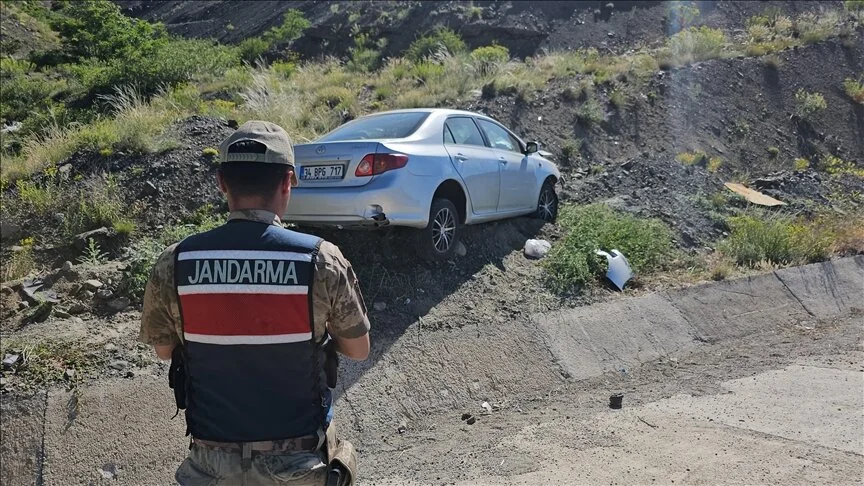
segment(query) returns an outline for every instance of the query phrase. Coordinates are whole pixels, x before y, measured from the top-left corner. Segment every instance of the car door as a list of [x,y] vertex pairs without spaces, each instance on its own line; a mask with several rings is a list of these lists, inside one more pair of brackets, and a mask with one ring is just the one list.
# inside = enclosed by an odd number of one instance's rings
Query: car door
[[531,209],[536,205],[535,192],[536,179],[533,174],[534,170],[530,158],[523,154],[523,150],[520,142],[502,126],[490,120],[478,118],[477,122],[484,133],[488,142],[490,152],[494,153],[494,157],[498,160],[500,168],[500,187],[497,211],[503,213]]
[[500,183],[500,165],[498,160],[491,155],[485,144],[485,140],[481,132],[472,118],[467,116],[452,116],[447,119],[444,125],[443,134],[444,144],[447,151],[455,168],[462,178],[467,188],[473,213],[478,215],[494,213],[497,209],[499,199]]

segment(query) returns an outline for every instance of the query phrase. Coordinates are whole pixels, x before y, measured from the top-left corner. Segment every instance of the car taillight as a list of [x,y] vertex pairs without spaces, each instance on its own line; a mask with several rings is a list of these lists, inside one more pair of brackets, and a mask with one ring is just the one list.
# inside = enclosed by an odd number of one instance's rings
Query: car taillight
[[405,167],[408,161],[408,156],[401,154],[367,154],[359,163],[355,171],[355,177],[363,177],[381,174],[388,171]]

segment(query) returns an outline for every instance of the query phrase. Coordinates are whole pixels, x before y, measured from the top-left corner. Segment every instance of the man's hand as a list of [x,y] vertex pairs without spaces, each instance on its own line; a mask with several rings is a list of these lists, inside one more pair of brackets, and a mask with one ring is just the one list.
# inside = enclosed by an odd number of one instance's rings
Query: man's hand
[[364,360],[368,357],[370,349],[370,344],[369,335],[367,334],[357,338],[347,338],[335,336],[331,336],[336,343],[336,347],[337,351],[345,356],[354,360],[360,361]]
[[170,345],[154,345],[155,352],[158,357],[163,360],[170,360],[172,357],[172,352],[176,345],[172,344]]

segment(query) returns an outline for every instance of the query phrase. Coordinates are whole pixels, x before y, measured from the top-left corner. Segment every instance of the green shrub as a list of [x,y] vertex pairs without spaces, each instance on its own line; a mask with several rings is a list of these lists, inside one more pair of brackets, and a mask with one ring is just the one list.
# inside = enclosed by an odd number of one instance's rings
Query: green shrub
[[712,173],[716,173],[723,165],[723,160],[719,157],[711,157],[708,161],[706,165],[707,170]]
[[136,225],[134,221],[130,219],[119,219],[113,223],[112,227],[116,233],[122,236],[130,236],[134,233],[136,229]]
[[626,257],[636,273],[647,273],[662,268],[675,255],[671,230],[659,220],[642,218],[619,212],[601,204],[563,207],[559,216],[559,224],[567,234],[555,244],[543,264],[553,287],[559,291],[587,285],[606,273],[606,259],[595,254],[596,249],[608,251],[616,248]]
[[284,43],[291,42],[299,38],[305,30],[309,28],[311,24],[303,15],[302,11],[295,9],[289,9],[283,15],[283,21],[281,25],[272,28],[263,34],[263,38],[271,43]]
[[808,159],[804,158],[796,158],[794,161],[794,168],[796,172],[801,172],[806,171],[810,167],[810,163]]
[[686,166],[695,165],[704,165],[709,162],[709,158],[707,154],[700,150],[693,152],[683,152],[676,155],[676,159],[681,163]]
[[239,56],[241,60],[250,64],[255,64],[270,47],[270,43],[266,40],[260,37],[250,37],[243,40],[237,47]]
[[808,92],[803,89],[799,89],[795,95],[796,105],[796,115],[804,119],[808,119],[827,108],[827,104],[822,94],[817,92],[812,93]]
[[864,178],[864,168],[858,167],[852,162],[844,160],[831,154],[826,154],[821,161],[822,168],[829,174],[833,176],[840,176],[848,174],[862,178]]
[[210,158],[214,158],[219,155],[218,154],[218,149],[211,147],[207,147],[202,150],[202,156]]
[[124,272],[119,285],[120,291],[134,299],[141,299],[154,264],[166,247],[194,234],[212,229],[224,223],[225,219],[224,215],[218,215],[208,214],[212,207],[204,206],[191,217],[198,222],[191,224],[167,226],[155,237],[145,237],[135,242],[126,249],[124,257],[128,262],[127,268]]
[[481,75],[485,76],[494,72],[509,61],[510,57],[509,51],[506,47],[495,44],[477,48],[471,52],[470,56]]
[[562,161],[568,164],[571,164],[579,159],[581,155],[580,151],[583,144],[583,142],[580,138],[575,140],[568,140],[561,144],[561,153]]
[[667,40],[667,49],[672,61],[678,64],[687,64],[691,62],[717,58],[721,55],[723,49],[727,42],[725,34],[722,30],[709,28],[705,26],[688,28],[674,35]]
[[769,147],[767,150],[771,159],[776,159],[779,155],[780,151],[778,147]]
[[459,35],[455,32],[446,28],[436,30],[431,34],[420,37],[413,42],[405,52],[405,57],[414,62],[419,62],[427,58],[437,55],[442,49],[451,54],[458,54],[466,51],[466,45]]
[[794,221],[791,217],[776,214],[763,216],[748,215],[731,217],[727,221],[731,235],[718,246],[721,252],[732,258],[740,265],[755,266],[763,262],[780,265],[817,262],[827,258],[830,246],[830,236],[820,233],[818,228]]
[[848,78],[844,80],[843,85],[845,93],[854,101],[860,104],[864,104],[864,75],[858,80]]
[[577,112],[577,118],[584,124],[588,126],[595,125],[604,121],[605,121],[605,114],[603,106],[600,104],[594,96],[590,96],[586,101],[582,103]]

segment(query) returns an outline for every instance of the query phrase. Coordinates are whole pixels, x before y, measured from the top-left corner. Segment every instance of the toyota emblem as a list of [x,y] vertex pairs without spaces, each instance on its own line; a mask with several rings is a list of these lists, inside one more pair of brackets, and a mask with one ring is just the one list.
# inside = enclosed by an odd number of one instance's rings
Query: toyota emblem
[[324,145],[320,145],[315,150],[317,154],[321,155],[325,153],[326,151],[326,146]]

